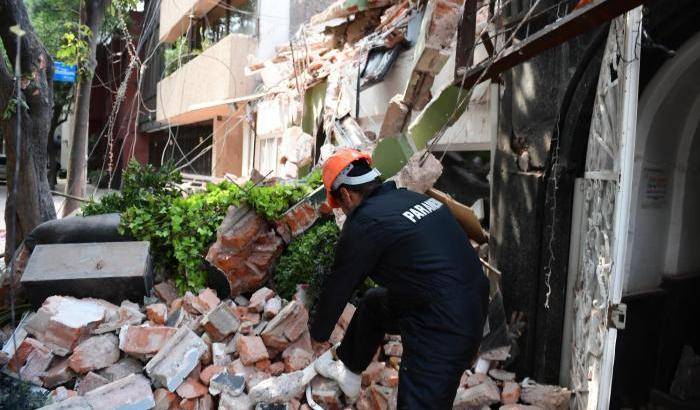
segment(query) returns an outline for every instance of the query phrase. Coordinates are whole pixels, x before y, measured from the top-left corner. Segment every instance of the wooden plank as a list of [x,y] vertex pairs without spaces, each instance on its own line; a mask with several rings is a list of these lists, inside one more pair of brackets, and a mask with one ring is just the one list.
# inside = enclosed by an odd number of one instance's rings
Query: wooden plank
[[599,26],[604,23],[642,4],[646,0],[598,0],[582,8],[574,11],[565,17],[545,27],[519,43],[511,46],[499,57],[487,59],[463,73],[458,73],[455,77],[455,85],[463,84],[464,88],[469,88],[480,82],[486,81],[499,74],[518,65],[543,52],[558,45],[562,44],[574,37]]

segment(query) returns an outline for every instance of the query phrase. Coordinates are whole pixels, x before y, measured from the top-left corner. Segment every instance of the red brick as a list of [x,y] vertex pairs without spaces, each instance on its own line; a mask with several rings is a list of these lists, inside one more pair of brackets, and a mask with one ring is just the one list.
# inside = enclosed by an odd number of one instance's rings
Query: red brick
[[275,317],[280,311],[282,307],[282,302],[279,297],[275,297],[268,300],[265,304],[263,315],[266,320],[269,320]]
[[76,390],[80,396],[84,395],[88,392],[105,385],[109,383],[109,380],[97,374],[92,372],[88,372],[87,374],[76,382]]
[[208,391],[207,387],[194,378],[187,378],[176,390],[177,394],[181,397],[185,399],[191,399],[203,396],[203,395],[207,394]]
[[69,359],[69,365],[72,370],[78,373],[86,373],[90,371],[105,368],[117,362],[120,355],[117,337],[113,334],[109,333],[104,335],[94,336],[82,342],[75,348],[73,353]]
[[[10,360],[8,364],[8,369],[16,374],[20,368],[22,371],[22,375],[25,380],[35,381],[41,385],[40,377],[48,367],[53,356],[47,347],[37,340],[30,338],[25,338],[19,345],[16,350],[14,355]],[[38,373],[35,374],[27,374],[26,368],[30,367]]]
[[310,364],[313,359],[313,352],[310,340],[310,336],[308,332],[305,332],[298,340],[291,344],[283,351],[282,356],[285,366],[285,371],[290,372],[303,369]]
[[202,326],[213,341],[220,341],[237,331],[240,325],[240,321],[234,308],[225,303],[220,303],[217,307],[202,318]]
[[154,291],[156,295],[168,305],[172,304],[174,300],[178,298],[178,293],[177,289],[173,283],[169,281],[159,283],[154,286]]
[[480,384],[484,382],[488,379],[488,375],[481,373],[474,373],[467,376],[466,381],[465,383],[467,387],[473,387]]
[[268,351],[263,342],[263,339],[257,336],[241,336],[237,341],[236,348],[242,363],[245,365],[252,365],[261,360],[269,359]]
[[153,410],[173,410],[177,407],[178,399],[176,394],[171,392],[164,388],[159,388],[155,390],[154,395],[155,402],[156,404]]
[[46,372],[42,378],[44,386],[48,388],[52,388],[65,383],[73,379],[75,375],[68,365],[68,358],[62,358],[64,359],[54,360],[53,364]]
[[226,370],[226,366],[210,365],[203,369],[200,373],[199,378],[203,384],[208,385],[210,381],[213,376]]
[[520,398],[521,388],[519,384],[515,382],[511,381],[505,381],[501,393],[501,402],[504,404],[514,404],[518,402]]
[[267,301],[275,296],[275,292],[267,287],[262,287],[253,293],[250,298],[248,308],[249,310],[260,313],[263,312],[264,306]]
[[176,328],[163,326],[128,326],[121,330],[119,336],[119,348],[126,353],[138,358],[147,358],[154,355],[164,346],[167,341],[177,330]]
[[283,362],[275,362],[274,364],[273,362],[269,368],[269,371],[272,376],[278,376],[284,372],[285,370],[285,363]]
[[384,362],[371,362],[367,368],[362,372],[362,385],[367,386],[374,382],[377,382],[381,376],[383,371],[386,367]]
[[340,410],[342,407],[341,397],[342,393],[337,383],[334,381],[319,376],[315,377],[311,383],[312,395],[315,402],[323,408],[327,410]]
[[388,387],[398,387],[399,379],[399,375],[398,371],[390,367],[385,367],[382,371],[379,378],[379,384]]
[[209,288],[205,288],[199,292],[199,295],[197,296],[198,306],[203,310],[199,310],[201,314],[206,314],[212,310],[221,303],[221,302],[216,293],[216,292]]
[[106,320],[97,327],[92,333],[95,334],[101,334],[116,331],[126,325],[138,325],[142,323],[145,317],[145,316],[140,310],[140,306],[127,300],[121,302],[121,306],[109,312]]
[[72,397],[74,397],[78,394],[76,391],[68,389],[62,386],[52,390],[50,394],[54,402],[61,402],[66,400]]
[[41,341],[56,354],[64,356],[71,352],[79,342],[87,338],[96,326],[105,320],[107,311],[102,305],[92,302],[84,301],[70,297],[52,296],[47,299],[39,310],[50,317]]
[[265,345],[276,351],[283,351],[288,345],[301,337],[304,332],[308,332],[308,313],[303,305],[297,301],[292,301],[285,306],[275,318],[270,321],[261,335],[265,343]]
[[156,324],[162,325],[166,323],[167,317],[167,306],[162,303],[155,303],[157,304],[148,305],[146,308],[147,319]]

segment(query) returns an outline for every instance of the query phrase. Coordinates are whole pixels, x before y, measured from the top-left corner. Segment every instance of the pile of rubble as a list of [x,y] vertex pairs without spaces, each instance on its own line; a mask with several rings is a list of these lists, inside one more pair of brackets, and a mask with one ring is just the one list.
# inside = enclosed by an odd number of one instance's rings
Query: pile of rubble
[[[363,392],[356,403],[348,403],[337,383],[316,375],[311,364],[316,357],[341,340],[354,312],[353,305],[347,305],[328,343],[314,351],[308,331],[308,316],[302,288],[292,301],[284,301],[266,286],[254,292],[249,299],[242,296],[221,301],[211,289],[178,297],[175,287],[167,281],[154,286],[156,297],[149,298],[143,307],[128,301],[117,306],[103,300],[57,296],[49,297],[37,311],[26,317],[6,342],[0,360],[9,371],[34,384],[50,389],[53,402],[47,409],[228,409],[276,408],[295,409],[340,409],[350,405],[358,409],[384,409],[395,408],[402,348],[399,336],[389,336],[372,363],[362,375]],[[548,409],[565,408],[570,394],[567,390],[527,383],[521,385],[514,382],[514,374],[492,369],[488,375],[465,372],[455,402],[455,408],[471,408],[503,403],[505,408],[537,408],[513,406],[520,400]],[[15,351],[13,340],[19,345]]]

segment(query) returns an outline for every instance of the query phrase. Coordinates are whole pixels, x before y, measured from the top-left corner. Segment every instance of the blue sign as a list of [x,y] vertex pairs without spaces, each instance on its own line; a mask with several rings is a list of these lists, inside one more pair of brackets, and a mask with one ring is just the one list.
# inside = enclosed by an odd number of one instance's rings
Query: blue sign
[[54,62],[54,69],[53,80],[57,82],[61,82],[74,83],[76,80],[77,65],[71,65],[60,62]]

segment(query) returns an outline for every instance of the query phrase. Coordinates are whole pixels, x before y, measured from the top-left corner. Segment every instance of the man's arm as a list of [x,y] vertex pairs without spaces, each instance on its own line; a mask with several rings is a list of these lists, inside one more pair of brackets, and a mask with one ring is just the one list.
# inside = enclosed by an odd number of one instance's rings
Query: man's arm
[[374,222],[360,218],[347,220],[336,247],[335,258],[330,275],[325,279],[317,301],[312,310],[310,320],[310,335],[315,342],[324,342],[328,340],[344,308],[355,290],[373,270],[381,254],[383,248],[379,230]]

